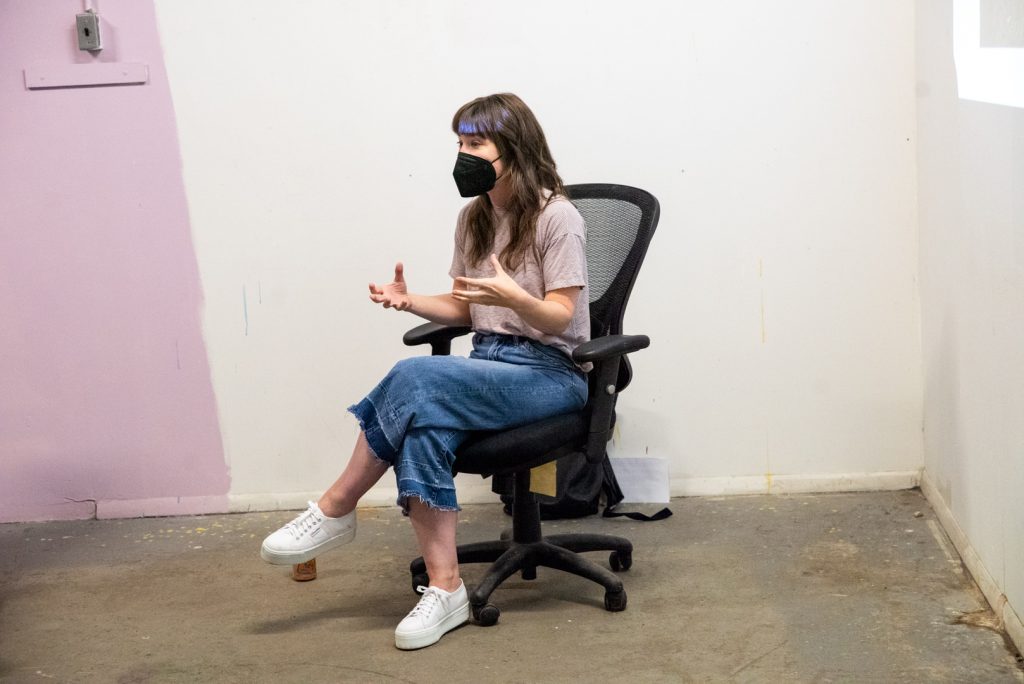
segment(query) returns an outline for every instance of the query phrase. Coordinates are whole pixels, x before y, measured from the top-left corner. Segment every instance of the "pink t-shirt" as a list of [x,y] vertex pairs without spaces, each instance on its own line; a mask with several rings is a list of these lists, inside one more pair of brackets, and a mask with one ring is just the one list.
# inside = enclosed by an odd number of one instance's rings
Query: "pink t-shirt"
[[[480,332],[490,332],[527,337],[558,349],[569,356],[576,347],[589,339],[590,333],[588,279],[586,255],[586,228],[582,217],[572,203],[564,197],[556,197],[542,210],[537,222],[535,250],[526,250],[524,262],[511,276],[522,288],[535,297],[542,300],[548,291],[576,286],[581,288],[570,324],[561,335],[548,335],[528,325],[513,310],[503,307],[470,304],[470,312],[473,330]],[[466,218],[470,203],[458,214],[453,261],[449,274],[453,279],[459,277],[484,278],[494,276],[493,266],[485,259],[475,266],[466,264],[467,240]],[[509,224],[506,213],[496,209],[498,224],[491,252],[500,255],[509,241]],[[542,262],[537,264],[536,252]]]

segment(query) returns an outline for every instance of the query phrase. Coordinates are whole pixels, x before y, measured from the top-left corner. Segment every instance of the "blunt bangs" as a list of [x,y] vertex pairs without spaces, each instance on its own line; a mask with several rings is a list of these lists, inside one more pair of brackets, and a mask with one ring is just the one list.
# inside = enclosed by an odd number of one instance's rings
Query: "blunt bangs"
[[457,135],[476,135],[490,139],[494,139],[497,134],[502,131],[504,121],[509,114],[496,103],[484,101],[475,101],[466,105],[458,111],[453,119],[452,128]]

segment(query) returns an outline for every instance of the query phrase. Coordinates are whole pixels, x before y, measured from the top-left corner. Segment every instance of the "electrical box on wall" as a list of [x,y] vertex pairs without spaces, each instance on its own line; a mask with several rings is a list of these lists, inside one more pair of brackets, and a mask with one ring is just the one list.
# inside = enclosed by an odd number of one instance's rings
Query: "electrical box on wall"
[[102,49],[99,16],[91,10],[77,15],[76,16],[77,33],[79,48],[80,50],[89,51],[98,51]]

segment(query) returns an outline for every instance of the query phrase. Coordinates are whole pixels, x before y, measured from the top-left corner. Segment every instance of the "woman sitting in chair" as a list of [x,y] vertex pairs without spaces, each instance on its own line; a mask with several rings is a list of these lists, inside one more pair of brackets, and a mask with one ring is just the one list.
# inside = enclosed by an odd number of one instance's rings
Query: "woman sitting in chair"
[[387,308],[410,312],[435,323],[472,327],[475,333],[470,357],[430,356],[401,360],[363,400],[349,409],[362,426],[350,461],[336,482],[300,516],[265,539],[261,558],[273,564],[299,564],[355,538],[357,502],[391,465],[396,473],[400,505],[410,518],[431,581],[417,605],[397,627],[394,640],[399,649],[416,649],[436,643],[446,632],[468,621],[470,608],[456,553],[457,503],[452,472],[455,450],[470,431],[507,429],[583,408],[588,391],[585,373],[570,357],[573,349],[590,338],[584,222],[574,205],[568,200],[541,127],[530,109],[514,94],[500,94],[475,99],[459,109],[451,122],[460,147],[453,175],[462,197],[476,197],[459,212],[451,271],[453,291],[431,296],[409,293],[401,262],[395,266],[394,281],[386,285],[369,284],[370,300]]

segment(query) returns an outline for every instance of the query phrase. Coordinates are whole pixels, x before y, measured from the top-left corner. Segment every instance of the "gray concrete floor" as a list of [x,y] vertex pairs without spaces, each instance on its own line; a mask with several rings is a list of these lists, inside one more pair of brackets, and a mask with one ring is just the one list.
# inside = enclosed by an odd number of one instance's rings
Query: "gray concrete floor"
[[[409,525],[395,510],[361,509],[357,541],[319,559],[319,578],[307,583],[293,582],[288,569],[264,565],[257,556],[261,538],[294,515],[286,512],[175,518],[0,525],[0,681],[9,682],[525,682],[622,680],[648,682],[1024,682],[1024,672],[919,491],[854,494],[676,499],[673,518],[655,524],[596,518],[545,524],[548,531],[609,531],[634,540],[634,567],[623,575],[630,603],[624,613],[603,610],[603,590],[587,581],[542,568],[532,583],[513,577],[491,599],[503,611],[496,627],[466,625],[425,650],[402,653],[393,647],[393,627],[415,603],[406,566],[416,551]],[[460,542],[494,538],[509,522],[496,505],[467,506],[460,520]],[[474,584],[483,567],[465,566],[464,578]]]

